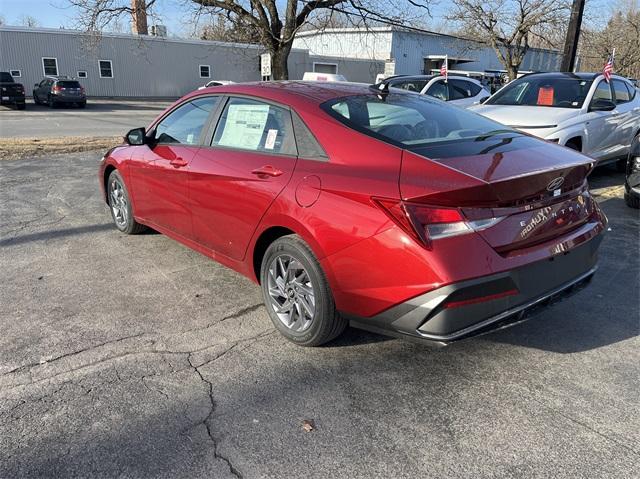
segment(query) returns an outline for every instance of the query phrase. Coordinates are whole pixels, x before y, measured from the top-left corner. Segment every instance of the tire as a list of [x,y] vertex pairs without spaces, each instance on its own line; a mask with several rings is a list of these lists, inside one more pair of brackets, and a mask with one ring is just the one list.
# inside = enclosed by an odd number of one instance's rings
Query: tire
[[49,107],[51,108],[55,108],[56,105],[55,102],[51,96],[48,97],[48,102],[47,102]]
[[24,103],[19,103],[16,105],[18,110],[25,110],[26,106],[26,104]]
[[629,207],[636,209],[640,209],[640,197],[636,196],[630,194],[625,192],[624,196],[625,202]]
[[[333,296],[325,275],[318,261],[308,245],[298,235],[287,235],[277,239],[267,249],[262,260],[260,276],[264,302],[268,313],[274,325],[283,336],[297,345],[310,347],[324,344],[339,336],[347,325],[347,321],[340,316],[336,310]],[[280,312],[276,312],[277,305],[284,306]],[[314,315],[308,314],[310,309]]]
[[82,102],[78,104],[79,108],[85,108],[86,106],[86,102]]
[[41,103],[38,99],[35,93],[33,95],[33,100],[35,105],[40,105]]
[[117,170],[113,170],[109,176],[107,183],[107,197],[110,211],[115,225],[118,230],[126,234],[137,234],[145,230],[146,226],[136,222],[134,218],[129,194],[125,184],[121,176]]

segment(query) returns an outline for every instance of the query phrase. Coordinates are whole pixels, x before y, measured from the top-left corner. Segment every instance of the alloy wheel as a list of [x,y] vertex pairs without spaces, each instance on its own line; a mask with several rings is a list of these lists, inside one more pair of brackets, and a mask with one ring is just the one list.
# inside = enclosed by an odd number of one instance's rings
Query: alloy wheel
[[121,183],[118,179],[113,179],[110,183],[110,205],[112,209],[114,220],[116,224],[119,228],[126,228],[128,221],[128,208],[127,200],[123,185]]
[[275,257],[269,266],[267,281],[268,293],[271,305],[279,320],[289,329],[296,332],[303,332],[310,327],[315,317],[316,307],[314,286],[307,271],[301,262],[288,254],[282,254]]

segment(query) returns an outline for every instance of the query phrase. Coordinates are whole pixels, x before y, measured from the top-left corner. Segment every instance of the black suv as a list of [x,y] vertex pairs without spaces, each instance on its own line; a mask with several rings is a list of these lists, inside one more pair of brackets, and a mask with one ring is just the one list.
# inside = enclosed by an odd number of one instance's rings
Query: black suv
[[25,91],[22,84],[15,82],[13,78],[9,72],[0,72],[0,104],[3,105],[7,104],[14,105],[19,109],[25,109]]
[[35,84],[33,91],[33,99],[36,104],[46,104],[53,108],[57,105],[64,104],[76,104],[82,108],[86,106],[86,97],[84,89],[78,81],[68,77],[62,76],[50,76],[43,79],[39,84]]

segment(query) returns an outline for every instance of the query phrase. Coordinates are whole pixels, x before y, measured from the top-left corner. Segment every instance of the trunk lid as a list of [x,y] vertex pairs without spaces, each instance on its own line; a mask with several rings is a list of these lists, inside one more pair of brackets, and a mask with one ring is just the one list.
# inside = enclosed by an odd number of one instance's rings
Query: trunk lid
[[452,143],[448,142],[404,151],[400,182],[400,192],[404,201],[459,208],[469,220],[503,218],[499,223],[477,232],[497,251],[502,254],[549,240],[575,229],[586,222],[593,211],[594,206],[586,188],[586,178],[593,167],[593,161],[577,152],[526,136],[510,132]]

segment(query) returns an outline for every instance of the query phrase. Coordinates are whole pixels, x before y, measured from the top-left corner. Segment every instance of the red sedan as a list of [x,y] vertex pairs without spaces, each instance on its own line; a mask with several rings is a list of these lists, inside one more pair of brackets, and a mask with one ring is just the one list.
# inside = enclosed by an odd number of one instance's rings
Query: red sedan
[[337,83],[273,82],[224,86],[195,91],[172,105],[147,128],[134,129],[126,135],[126,144],[110,150],[101,163],[99,179],[118,230],[133,235],[149,226],[260,283],[266,308],[277,329],[295,344],[317,346],[338,336],[348,324],[384,333],[448,343],[522,320],[536,307],[576,290],[590,279],[597,267],[597,250],[607,221],[589,192],[586,178],[594,166],[589,158],[563,147],[548,143],[432,98],[381,87]]

